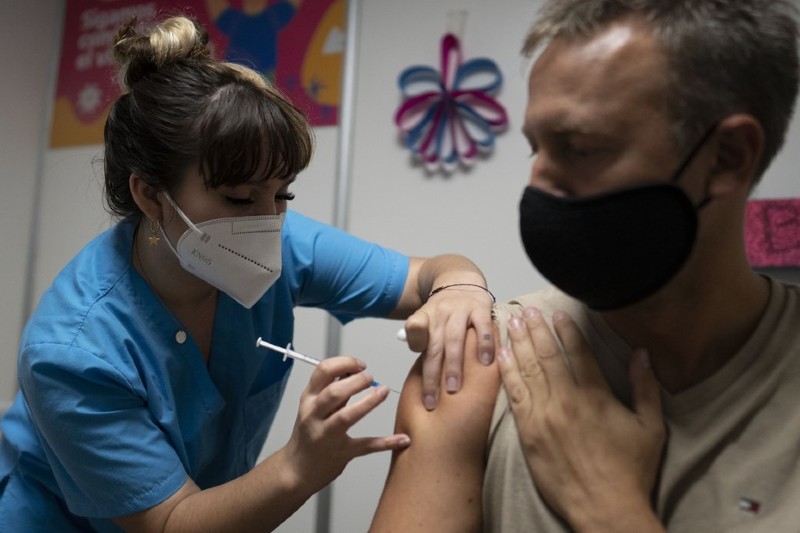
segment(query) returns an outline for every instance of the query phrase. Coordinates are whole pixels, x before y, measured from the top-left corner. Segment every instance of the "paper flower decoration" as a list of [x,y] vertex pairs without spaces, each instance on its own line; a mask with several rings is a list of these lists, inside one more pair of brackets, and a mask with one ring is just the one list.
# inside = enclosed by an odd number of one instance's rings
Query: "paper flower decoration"
[[493,98],[502,85],[502,76],[496,64],[488,58],[478,58],[462,63],[462,55],[459,40],[451,33],[443,37],[441,47],[441,72],[429,66],[412,66],[401,72],[398,81],[404,101],[395,114],[395,122],[405,136],[405,146],[421,159],[429,169],[442,168],[449,171],[458,164],[470,166],[479,153],[487,153],[493,150],[496,133],[504,129],[508,122],[505,108]]

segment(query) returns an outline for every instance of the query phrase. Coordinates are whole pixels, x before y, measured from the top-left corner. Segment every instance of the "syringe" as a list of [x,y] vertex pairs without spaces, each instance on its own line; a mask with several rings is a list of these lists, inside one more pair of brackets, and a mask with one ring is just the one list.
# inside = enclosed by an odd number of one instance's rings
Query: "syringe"
[[[260,336],[256,342],[256,346],[266,348],[284,355],[283,359],[286,360],[287,357],[315,366],[320,365],[320,360],[311,357],[292,350],[290,342],[285,349],[281,347],[265,341]],[[371,386],[376,387],[382,385],[373,379]],[[397,390],[387,387],[389,391],[399,394]]]

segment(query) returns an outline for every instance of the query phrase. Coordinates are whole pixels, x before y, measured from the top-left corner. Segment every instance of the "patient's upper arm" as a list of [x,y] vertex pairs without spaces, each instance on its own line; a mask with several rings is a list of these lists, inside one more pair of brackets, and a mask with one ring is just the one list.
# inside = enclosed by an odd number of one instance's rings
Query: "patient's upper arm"
[[481,491],[485,462],[485,450],[488,432],[499,383],[499,376],[495,363],[487,367],[478,362],[474,329],[469,329],[467,338],[463,384],[462,389],[456,394],[443,393],[436,410],[428,412],[422,404],[421,356],[412,369],[403,388],[397,414],[396,431],[408,433],[412,443],[407,449],[394,453],[388,478],[371,528],[372,532],[403,531],[435,531],[439,533],[477,531],[481,528]]

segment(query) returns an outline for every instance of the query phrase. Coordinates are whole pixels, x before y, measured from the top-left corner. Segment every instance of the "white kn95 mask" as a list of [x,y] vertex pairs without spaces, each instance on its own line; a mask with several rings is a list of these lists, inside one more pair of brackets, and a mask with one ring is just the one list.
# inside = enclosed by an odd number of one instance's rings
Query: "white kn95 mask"
[[251,308],[277,280],[281,273],[281,236],[284,214],[274,215],[218,218],[194,225],[177,205],[168,193],[164,192],[165,197],[189,228],[180,238],[174,248],[161,226],[161,231],[167,244],[177,257],[183,269],[222,291],[246,308]]

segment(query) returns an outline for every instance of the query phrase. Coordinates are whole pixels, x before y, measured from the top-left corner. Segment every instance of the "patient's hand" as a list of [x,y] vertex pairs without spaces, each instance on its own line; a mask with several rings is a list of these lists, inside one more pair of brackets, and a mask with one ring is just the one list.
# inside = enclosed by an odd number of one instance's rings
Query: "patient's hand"
[[553,315],[554,329],[563,346],[562,350],[540,313],[533,309],[526,309],[523,318],[514,317],[507,324],[511,347],[497,351],[502,378],[516,422],[523,451],[536,487],[549,504],[578,531],[664,531],[650,507],[650,495],[655,482],[665,436],[661,412],[659,387],[643,350],[638,350],[632,359],[630,374],[634,404],[632,411],[620,403],[613,395],[580,331],[569,316],[558,312]]

